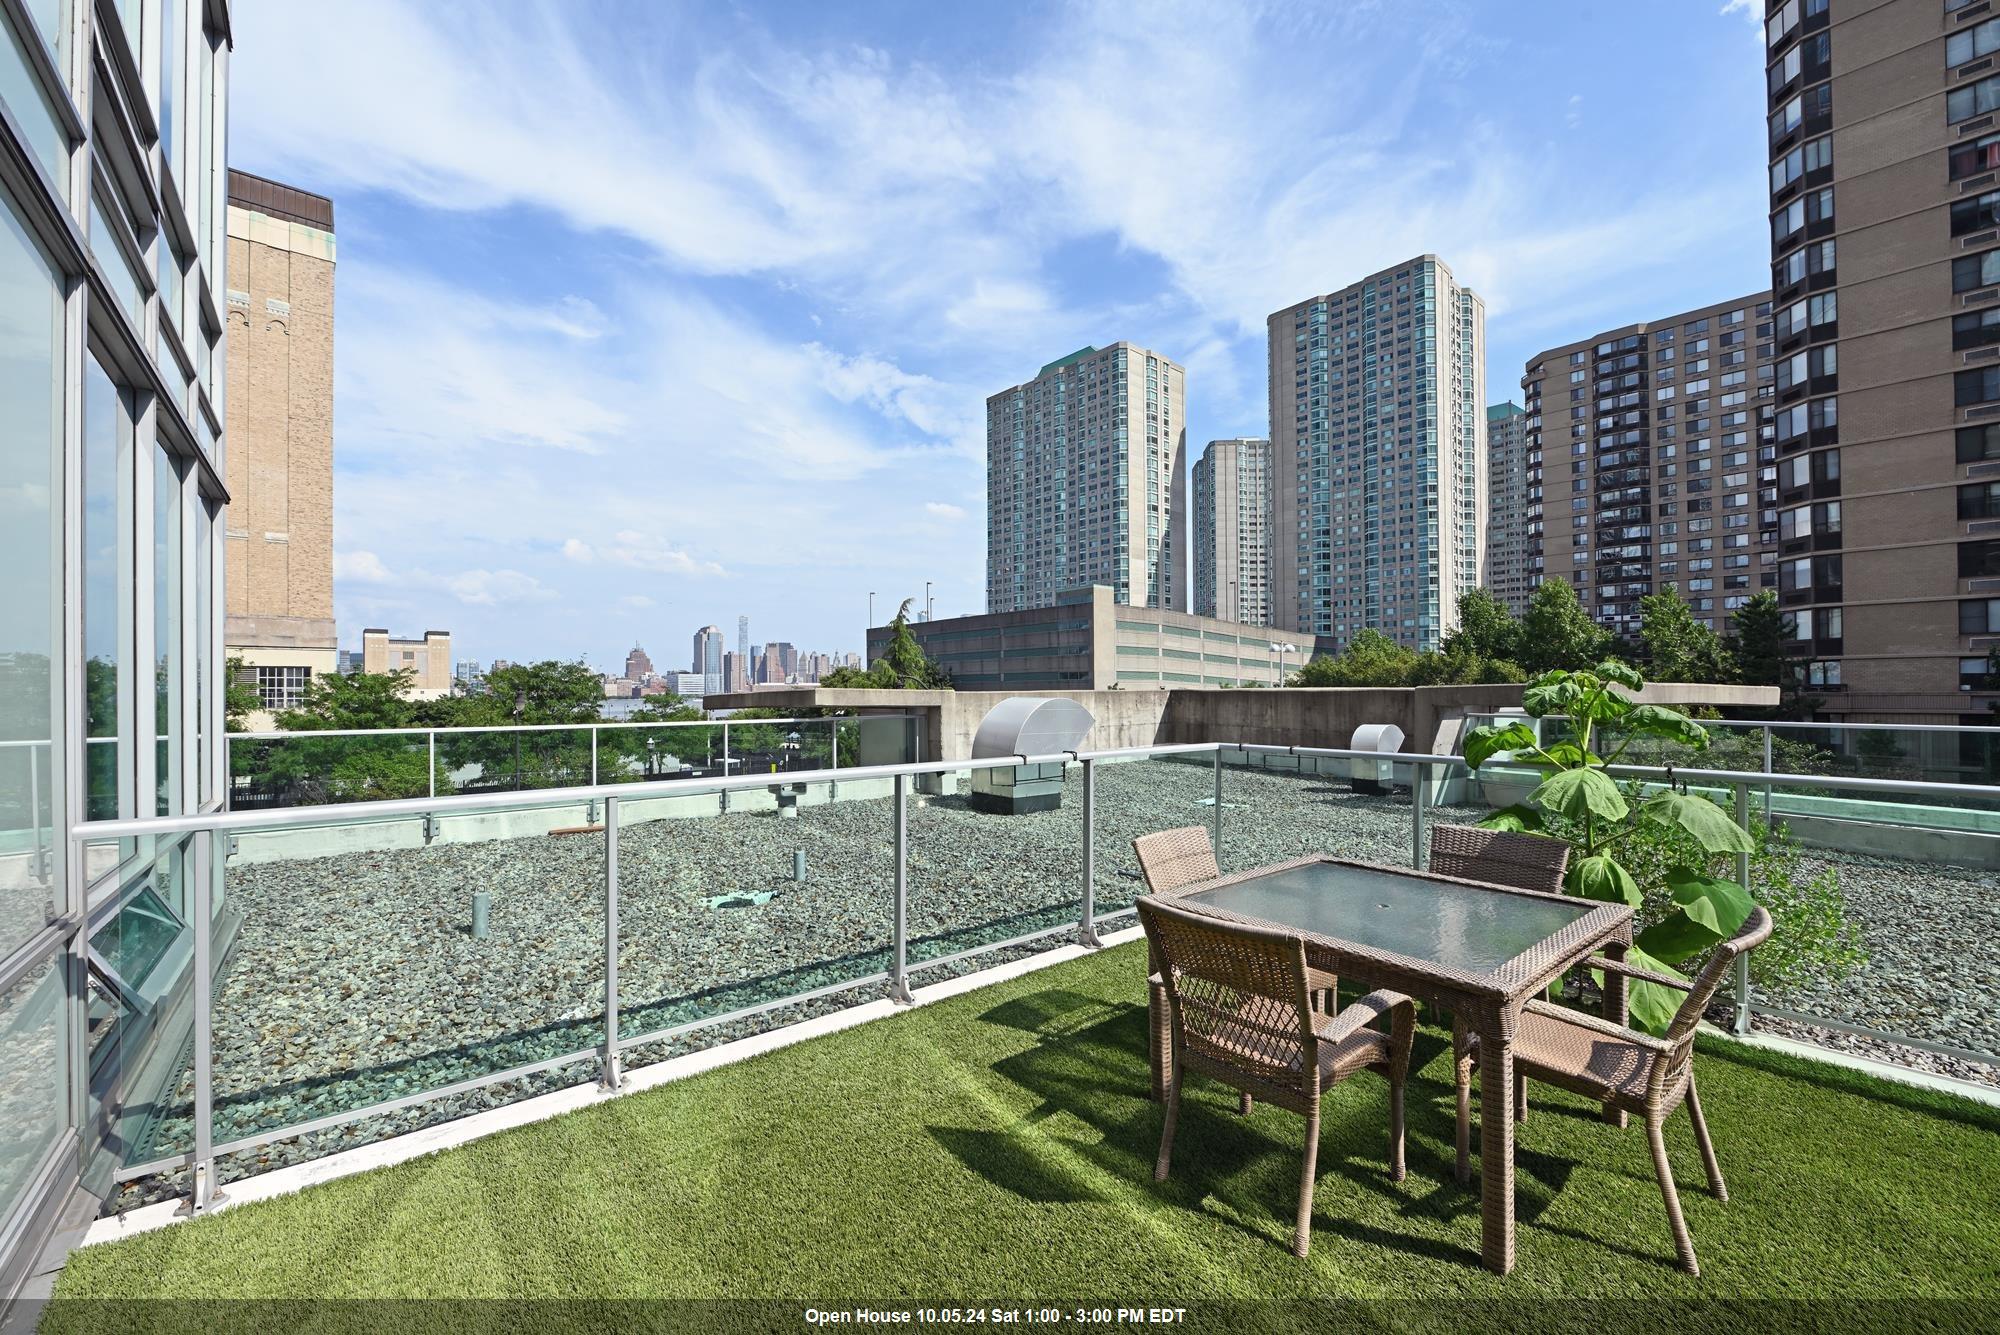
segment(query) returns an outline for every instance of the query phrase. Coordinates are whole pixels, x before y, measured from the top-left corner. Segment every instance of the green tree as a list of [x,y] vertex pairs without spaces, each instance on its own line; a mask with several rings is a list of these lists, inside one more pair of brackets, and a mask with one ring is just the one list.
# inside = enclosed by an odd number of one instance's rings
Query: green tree
[[1441,649],[1448,654],[1461,648],[1480,658],[1514,661],[1519,657],[1521,626],[1507,605],[1486,589],[1475,587],[1462,592],[1457,601],[1457,626],[1442,640]]
[[1737,679],[1737,668],[1727,648],[1714,631],[1697,618],[1677,588],[1671,586],[1641,599],[1641,638],[1646,648],[1652,680],[1695,683],[1731,682]]
[[1733,633],[1730,646],[1737,665],[1739,680],[1748,685],[1778,686],[1781,700],[1773,714],[1779,719],[1803,719],[1812,717],[1820,702],[1805,691],[1804,664],[1793,647],[1795,642],[1788,632],[1789,614],[1782,611],[1775,592],[1762,589],[1737,609],[1732,618]]
[[257,689],[243,681],[247,669],[242,657],[231,657],[226,660],[225,674],[223,679],[225,726],[227,732],[242,732],[248,730],[248,716],[262,709],[262,699]]
[[280,712],[275,719],[280,730],[297,732],[343,729],[380,729],[416,726],[416,712],[407,694],[415,674],[405,669],[390,673],[316,674],[309,680],[300,707]]
[[844,667],[833,670],[820,680],[819,685],[834,688],[887,689],[954,689],[949,674],[927,656],[909,628],[908,614],[913,600],[905,599],[891,622],[891,639],[883,655],[865,670]]
[[[281,792],[293,803],[349,802],[427,795],[433,783],[425,738],[406,734],[285,738],[231,747],[232,773],[250,780],[255,789]],[[413,703],[405,696],[414,674],[404,670],[391,673],[318,674],[310,679],[300,707],[278,713],[274,722],[281,731],[304,734],[408,728],[417,724]]]
[[1417,651],[1399,643],[1373,628],[1360,631],[1344,645],[1340,653],[1314,658],[1294,673],[1286,684],[1296,687],[1342,687],[1397,686],[1409,684],[1417,669],[1419,657]]
[[488,674],[480,688],[468,694],[424,702],[417,709],[424,722],[438,726],[495,726],[513,724],[566,724],[594,722],[601,717],[604,698],[601,677],[581,661],[545,660],[530,664],[513,664]]
[[1553,578],[1538,585],[1522,620],[1518,663],[1531,674],[1557,670],[1579,670],[1598,660],[1611,640],[1609,633],[1595,623],[1581,605],[1570,582]]

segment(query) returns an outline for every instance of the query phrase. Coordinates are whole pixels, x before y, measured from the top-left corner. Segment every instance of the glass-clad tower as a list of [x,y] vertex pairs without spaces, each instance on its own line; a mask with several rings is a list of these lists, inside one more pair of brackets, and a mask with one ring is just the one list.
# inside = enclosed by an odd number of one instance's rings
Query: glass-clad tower
[[217,647],[218,517],[223,501],[222,381],[225,94],[230,21],[226,0],[0,0],[0,590],[0,1297],[14,1292],[68,1193],[108,1182],[118,1162],[116,1146],[136,1120],[156,1118],[161,1071],[186,1039],[197,856],[182,839],[86,843],[68,837],[79,821],[190,813],[222,801]]

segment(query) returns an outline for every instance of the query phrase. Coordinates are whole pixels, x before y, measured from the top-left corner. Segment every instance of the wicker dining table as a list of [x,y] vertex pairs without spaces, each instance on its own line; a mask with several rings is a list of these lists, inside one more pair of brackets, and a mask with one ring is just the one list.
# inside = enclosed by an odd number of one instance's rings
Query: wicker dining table
[[[1622,959],[1631,940],[1633,910],[1626,906],[1508,887],[1321,855],[1299,858],[1192,884],[1170,893],[1175,902],[1230,920],[1298,933],[1306,944],[1308,965],[1363,990],[1390,988],[1449,1011],[1455,1024],[1479,1037],[1482,1260],[1489,1269],[1505,1275],[1514,1265],[1514,1079],[1512,1046],[1523,1004],[1563,973],[1598,951]],[[1608,971],[1605,975],[1605,1016],[1622,1024],[1627,1018],[1624,980]],[[1459,1180],[1467,1180],[1463,1139],[1459,1147]]]

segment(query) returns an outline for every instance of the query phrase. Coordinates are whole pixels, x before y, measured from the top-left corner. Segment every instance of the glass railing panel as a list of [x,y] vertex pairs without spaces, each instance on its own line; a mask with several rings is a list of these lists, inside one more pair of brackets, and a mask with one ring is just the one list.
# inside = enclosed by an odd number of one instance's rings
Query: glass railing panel
[[[1995,831],[1911,826],[1907,804],[1862,802],[1848,797],[1840,819],[1779,815],[1777,839],[1763,839],[1752,866],[1752,895],[1771,909],[1776,923],[1772,940],[1752,955],[1753,1005],[1981,1055],[2000,1064],[2000,1015],[1993,981],[2000,978],[2000,902],[1992,891],[2000,872],[2000,837]],[[1839,1047],[1848,1039],[1799,1027],[1799,1021],[1760,1017],[1757,1025]]]
[[598,783],[629,783],[719,777],[731,772],[725,762],[724,731],[723,725],[700,723],[605,728],[598,730],[596,768]]
[[68,1125],[69,1060],[65,1018],[64,970],[60,953],[35,966],[0,995],[0,1087],[7,1091],[0,1098],[0,1212],[17,1207],[48,1149]]
[[[626,1039],[720,1017],[886,971],[890,954],[894,863],[892,781],[795,783],[775,774],[768,786],[732,790],[725,806],[715,793],[619,803],[620,1033]],[[643,1045],[624,1055],[629,1066],[741,1036],[766,1025],[747,1017],[667,1043]],[[859,987],[824,1004],[841,1007],[881,996],[880,987]]]
[[54,784],[49,743],[44,741],[0,740],[0,952],[11,951],[50,923],[58,913],[56,871],[59,838],[53,827]]
[[[1100,916],[1127,909],[1146,889],[1132,843],[1139,836],[1173,828],[1200,826],[1214,834],[1216,786],[1214,752],[1149,758],[1125,758],[1095,761],[1095,904]],[[1227,806],[1223,812],[1225,849],[1235,824]]]
[[587,786],[591,783],[592,730],[588,726],[441,732],[435,735],[440,793],[476,794],[532,789]]
[[[356,820],[241,835],[232,841],[224,872],[225,897],[216,926],[213,1040],[215,1141],[262,1135],[573,1053],[589,1061],[601,1044],[604,979],[604,838],[576,807],[506,809],[426,819]],[[238,1157],[223,1172],[258,1171],[505,1102],[519,1092],[481,1090]],[[583,1079],[573,1067],[545,1084]]]
[[[923,784],[912,805],[909,842],[909,958],[911,965],[1077,923],[1081,918],[1083,890],[1083,766],[1073,763],[997,767],[945,775],[937,785]],[[916,974],[918,984],[949,975],[935,969]],[[1049,941],[1038,941],[1030,949],[1046,949]],[[992,960],[965,965],[977,969]]]
[[1219,861],[1225,872],[1239,871],[1318,853],[1397,866],[1410,866],[1414,810],[1410,788],[1413,767],[1392,762],[1264,752],[1224,752],[1223,836]]
[[[430,749],[425,734],[396,732],[377,735],[339,733],[322,736],[306,733],[277,737],[236,737],[229,740],[229,809],[239,811],[399,799],[433,794]],[[451,791],[444,778],[442,761],[435,791],[440,795]]]

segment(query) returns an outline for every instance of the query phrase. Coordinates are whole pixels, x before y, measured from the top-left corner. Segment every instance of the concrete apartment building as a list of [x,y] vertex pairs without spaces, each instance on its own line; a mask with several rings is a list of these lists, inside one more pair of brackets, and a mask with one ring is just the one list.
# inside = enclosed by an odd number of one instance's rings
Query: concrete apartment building
[[987,399],[987,611],[1002,612],[1049,607],[1063,591],[1099,583],[1110,588],[1119,603],[1185,611],[1190,604],[1185,562],[1186,496],[1185,370],[1153,351],[1122,341],[1105,348],[1086,347],[1042,367],[1035,378]]
[[1989,656],[2000,635],[2000,275],[2000,12],[1971,0],[1788,0],[1767,5],[1766,44],[1774,299],[1776,303],[1780,593],[1811,691],[1835,719],[1993,723],[1989,706],[2000,694]]
[[[1110,587],[1100,586],[1065,591],[1048,607],[910,623],[909,630],[927,655],[950,673],[959,690],[1151,690],[1178,687],[1273,686],[1329,644],[1283,632],[1167,609],[1152,609],[1119,603]],[[867,630],[867,660],[878,661],[886,651],[893,631],[886,625]]]
[[1419,648],[1433,649],[1452,624],[1458,593],[1477,584],[1485,524],[1486,454],[1483,302],[1434,255],[1422,255],[1327,294],[1309,298],[1269,316],[1270,417],[1276,498],[1272,556],[1272,616],[1274,625],[1343,643],[1367,627]]
[[392,638],[384,628],[368,628],[363,631],[362,671],[372,674],[407,671],[414,674],[403,696],[408,699],[434,699],[450,694],[456,682],[451,651],[451,637],[449,631],[427,630],[420,639]]
[[253,728],[269,727],[271,713],[298,706],[312,675],[337,672],[333,592],[333,386],[335,241],[332,202],[323,196],[233,169],[227,173],[227,359],[231,390],[226,407],[231,448],[227,462],[225,641],[227,655],[242,659],[244,681],[258,690],[264,709],[248,721]]
[[1604,627],[1636,639],[1644,595],[1677,586],[1700,619],[1719,632],[1729,631],[1729,615],[1759,589],[1777,581],[1777,470],[1770,441],[1773,379],[1770,293],[1756,293],[1653,320],[1624,326],[1543,352],[1529,361],[1524,378],[1526,593],[1545,578],[1571,580],[1582,604]]
[[1524,612],[1536,582],[1530,578],[1529,543],[1529,478],[1526,410],[1512,400],[1487,407],[1487,528],[1482,554],[1480,584],[1517,614]]
[[1273,509],[1271,449],[1269,440],[1240,438],[1210,441],[1193,470],[1194,510],[1193,557],[1194,611],[1199,615],[1252,625],[1270,625],[1270,540]]

